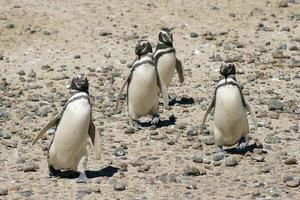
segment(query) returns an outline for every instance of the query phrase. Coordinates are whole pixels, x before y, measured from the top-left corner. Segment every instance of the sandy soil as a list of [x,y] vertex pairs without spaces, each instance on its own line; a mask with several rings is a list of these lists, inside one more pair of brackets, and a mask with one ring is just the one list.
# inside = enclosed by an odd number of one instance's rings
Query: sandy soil
[[[119,1],[115,0],[89,1],[35,1],[31,0],[15,1],[0,0],[0,165],[0,199],[171,199],[300,199],[300,136],[299,132],[300,108],[300,0],[279,1],[275,0],[241,1],[237,0],[167,1]],[[161,27],[173,28],[174,44],[178,57],[185,66],[185,82],[181,86],[176,75],[168,92],[178,102],[169,109],[161,109],[162,126],[156,130],[146,127],[142,130],[134,133],[128,133],[128,118],[126,101],[122,101],[122,112],[114,115],[113,110],[120,87],[130,70],[129,66],[135,58],[134,49],[137,40],[143,38],[149,40],[154,48],[157,42],[157,36]],[[90,182],[86,184],[76,183],[76,179],[57,178],[49,178],[46,155],[47,149],[53,135],[48,135],[35,146],[31,143],[38,132],[62,106],[70,95],[66,87],[70,82],[72,76],[77,73],[88,73],[93,104],[93,113],[97,130],[102,139],[103,151],[101,160],[96,160],[92,148],[89,152],[88,171]],[[255,109],[259,123],[258,131],[254,131],[251,121],[250,144],[263,144],[244,155],[229,153],[225,159],[219,161],[215,156],[216,148],[213,144],[213,133],[212,116],[209,117],[208,126],[204,134],[197,133],[204,113],[211,100],[216,83],[219,79],[219,66],[224,62],[234,62],[239,73],[237,78],[242,85],[245,97]],[[225,164],[227,157],[237,160],[237,165],[230,167]],[[195,172],[196,176],[184,174],[187,170]]]

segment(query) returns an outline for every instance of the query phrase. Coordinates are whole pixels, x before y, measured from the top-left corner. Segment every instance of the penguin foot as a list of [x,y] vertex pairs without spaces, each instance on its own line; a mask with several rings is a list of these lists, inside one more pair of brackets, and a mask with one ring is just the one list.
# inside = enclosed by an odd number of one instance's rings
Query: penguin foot
[[59,170],[54,169],[54,167],[50,165],[48,166],[49,170],[49,174],[50,178],[55,177],[57,177],[61,175],[61,171]]
[[245,137],[242,137],[239,142],[237,148],[237,150],[242,151],[240,150],[245,150],[248,145],[248,142],[247,142]]
[[214,160],[216,161],[221,160],[225,157],[225,153],[226,153],[221,145],[220,147],[219,145],[219,150],[218,151],[214,156]]
[[89,180],[86,175],[85,172],[80,172],[80,174],[76,182],[79,183],[88,183],[89,181]]

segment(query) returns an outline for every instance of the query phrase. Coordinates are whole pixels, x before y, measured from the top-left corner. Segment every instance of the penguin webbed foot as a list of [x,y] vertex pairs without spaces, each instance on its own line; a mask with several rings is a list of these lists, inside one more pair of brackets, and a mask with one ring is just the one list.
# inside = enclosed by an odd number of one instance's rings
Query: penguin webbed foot
[[50,165],[48,166],[49,170],[49,176],[50,178],[54,177],[58,177],[61,176],[61,172],[62,174],[61,170],[58,170],[54,169],[54,167]]
[[80,174],[76,181],[78,183],[88,183],[89,181],[89,179],[87,177],[85,172],[79,172]]
[[238,152],[242,152],[246,150],[248,145],[248,143],[245,137],[242,137],[239,141],[239,142],[236,148]]

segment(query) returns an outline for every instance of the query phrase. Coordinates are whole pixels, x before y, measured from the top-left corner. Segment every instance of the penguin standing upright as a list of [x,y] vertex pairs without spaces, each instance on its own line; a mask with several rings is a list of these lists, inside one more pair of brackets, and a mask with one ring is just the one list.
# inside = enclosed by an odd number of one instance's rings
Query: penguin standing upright
[[162,28],[158,36],[158,42],[155,53],[154,54],[154,59],[157,66],[158,71],[161,78],[164,82],[167,88],[171,84],[174,74],[175,70],[175,68],[178,74],[180,83],[184,83],[184,77],[182,64],[176,57],[176,52],[174,47],[173,46],[173,37],[170,29],[166,28]]
[[220,72],[225,78],[218,82],[215,91],[214,97],[212,101],[206,111],[202,122],[201,131],[203,130],[205,122],[210,111],[215,107],[214,114],[214,118],[213,122],[214,126],[214,135],[216,143],[223,151],[222,146],[231,146],[239,142],[239,146],[242,144],[246,144],[246,137],[249,132],[249,127],[248,123],[247,116],[245,109],[250,113],[255,129],[257,129],[257,122],[254,110],[252,108],[246,100],[245,100],[240,87],[236,79],[235,74],[235,66],[232,64],[223,64],[220,68]]
[[90,137],[96,153],[97,158],[99,158],[100,152],[100,141],[99,136],[95,131],[95,127],[92,120],[92,113],[88,89],[89,89],[89,84],[86,76],[82,74],[73,77],[70,87],[72,89],[76,92],[66,103],[63,108],[42,130],[35,139],[33,143],[34,144],[52,127],[57,126],[54,136],[48,149],[48,163],[50,174],[50,176],[58,176],[65,171],[75,171],[81,173],[77,182],[86,182],[87,178],[85,173],[86,169],[88,156],[87,153],[87,137]]
[[157,124],[159,121],[159,104],[158,95],[160,90],[162,94],[164,105],[167,106],[168,104],[168,97],[165,84],[160,78],[160,77],[153,59],[152,49],[151,45],[148,41],[144,40],[140,40],[136,46],[135,51],[137,58],[134,62],[131,70],[129,75],[126,79],[120,91],[116,105],[116,109],[118,109],[121,94],[125,86],[127,85],[127,104],[129,115],[133,122],[133,127],[140,129],[141,126],[138,120],[141,116],[151,115],[153,116],[152,120],[152,124]]

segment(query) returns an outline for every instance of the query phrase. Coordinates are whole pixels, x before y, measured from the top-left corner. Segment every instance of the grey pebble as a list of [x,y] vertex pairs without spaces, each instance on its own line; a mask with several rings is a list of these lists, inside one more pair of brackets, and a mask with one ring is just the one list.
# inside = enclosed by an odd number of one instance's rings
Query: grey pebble
[[193,127],[191,128],[187,131],[187,135],[189,136],[193,136],[198,135],[198,128],[197,127]]
[[4,188],[0,188],[0,196],[4,196],[8,195],[8,189]]
[[277,100],[271,100],[268,105],[269,110],[283,110],[284,104],[281,102]]
[[196,38],[200,35],[199,34],[195,32],[191,32],[190,35],[191,38]]
[[192,158],[193,162],[198,163],[203,163],[203,157],[198,155],[196,155],[192,156]]
[[264,141],[269,144],[276,144],[281,142],[281,139],[277,136],[273,134],[269,134],[265,137]]
[[225,160],[225,166],[230,167],[232,167],[238,165],[238,161],[234,158],[236,157],[226,157]]
[[24,191],[20,191],[20,195],[23,197],[30,197],[33,193],[33,191],[31,190],[22,190]]
[[207,136],[202,138],[201,137],[201,141],[202,141],[207,145],[214,145],[215,143],[214,137],[212,136]]
[[27,162],[29,163],[25,163],[23,167],[23,171],[26,172],[34,172],[38,170],[39,168],[39,166],[31,162]]
[[290,165],[297,164],[297,159],[294,157],[289,157],[291,158],[287,158],[284,162],[285,164]]
[[118,147],[116,150],[115,148],[114,155],[118,157],[123,156],[127,153],[125,151],[122,147]]
[[124,183],[120,182],[116,182],[116,184],[115,182],[113,186],[114,190],[118,191],[122,191],[125,190],[127,185]]
[[131,134],[135,133],[135,132],[134,128],[130,127],[126,128],[124,132],[126,133],[124,134]]

